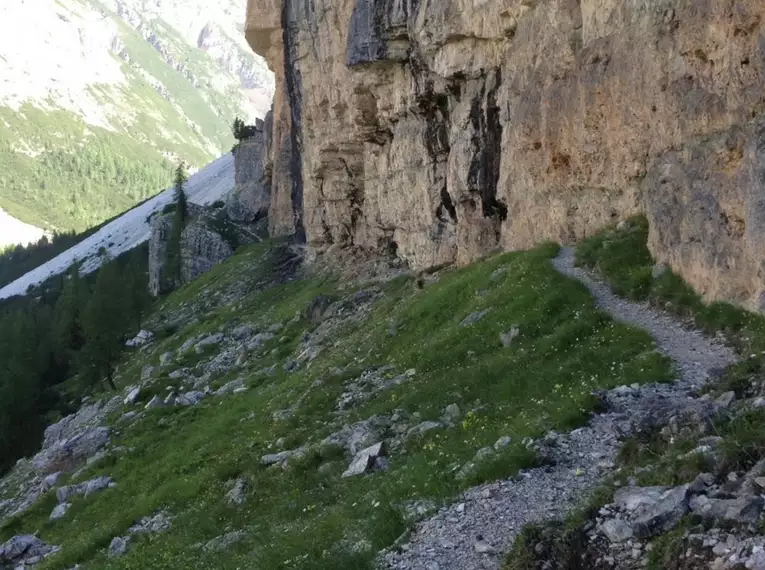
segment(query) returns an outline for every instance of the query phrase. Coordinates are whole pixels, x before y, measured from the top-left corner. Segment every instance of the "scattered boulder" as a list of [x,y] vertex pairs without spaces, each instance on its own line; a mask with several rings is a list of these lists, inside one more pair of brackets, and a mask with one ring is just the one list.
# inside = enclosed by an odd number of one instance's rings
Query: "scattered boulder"
[[387,418],[383,416],[373,416],[369,418],[344,427],[339,431],[332,434],[322,441],[322,446],[328,446],[335,445],[344,448],[354,457],[361,450],[369,447],[383,439],[391,425],[391,421]]
[[171,351],[162,354],[159,359],[160,365],[164,367],[169,365],[172,364],[174,357],[174,353]]
[[621,519],[610,519],[603,523],[600,528],[601,532],[613,543],[621,543],[633,537],[634,532],[631,526]]
[[127,552],[130,540],[130,536],[126,537],[114,537],[112,540],[108,549],[108,557],[112,558],[119,557],[123,555]]
[[181,395],[176,398],[176,405],[181,406],[191,406],[199,404],[206,394],[203,392],[196,391],[192,391]]
[[435,421],[424,421],[419,424],[415,426],[408,430],[406,435],[407,439],[414,437],[420,437],[424,436],[428,432],[437,429],[443,428],[443,424],[439,422]]
[[50,546],[34,535],[19,535],[12,538],[3,544],[0,544],[0,568],[7,568],[22,569],[27,565],[33,565],[38,563],[48,556],[58,551],[60,547]]
[[235,482],[231,490],[226,495],[229,504],[234,505],[241,505],[245,502],[246,496],[247,487],[247,483],[244,479],[240,478],[235,481]]
[[178,355],[183,355],[187,353],[196,343],[199,339],[199,337],[193,337],[186,340],[181,346],[178,350]]
[[60,520],[65,516],[71,505],[70,503],[61,503],[55,507],[51,514],[49,518],[52,521]]
[[128,390],[126,397],[122,400],[125,405],[130,405],[135,404],[138,400],[140,396],[141,392],[141,387],[133,387]]
[[77,412],[62,419],[46,428],[44,435],[43,450],[50,448],[83,433],[87,429],[97,426],[107,415],[122,406],[122,398],[117,396],[109,400],[100,400],[92,404],[85,405]]
[[265,333],[260,333],[251,338],[247,344],[246,343],[246,348],[251,352],[255,351],[260,348],[268,341],[274,338],[274,334],[270,332],[263,332]]
[[718,520],[744,524],[755,524],[760,518],[765,502],[760,495],[745,495],[730,499],[722,499],[710,498],[705,495],[700,495],[691,499],[690,508],[692,512],[712,521]]
[[290,459],[297,457],[304,457],[308,450],[307,445],[296,449],[287,450],[274,454],[270,454],[264,455],[261,459],[261,464],[265,466],[269,466],[277,464],[285,464]]
[[128,529],[129,534],[156,533],[163,532],[169,529],[172,524],[172,518],[166,511],[160,511],[151,516],[143,517]]
[[502,436],[494,443],[493,447],[496,452],[507,447],[512,443],[512,438],[509,436]]
[[51,488],[55,487],[59,479],[63,475],[60,471],[46,476],[43,480],[43,486],[45,490],[51,489]]
[[520,334],[520,330],[517,326],[513,326],[510,330],[500,335],[500,342],[504,348],[508,348],[512,343]]
[[154,374],[156,367],[149,365],[147,365],[142,368],[141,373],[141,381],[146,382],[150,380]]
[[474,312],[469,315],[460,323],[460,327],[467,327],[477,323],[485,317],[489,313],[490,309],[486,309]]
[[164,401],[160,396],[156,395],[146,404],[145,409],[150,410],[164,407]]
[[57,490],[56,495],[57,499],[60,504],[67,502],[71,498],[78,495],[83,495],[86,497],[92,494],[114,486],[115,484],[111,478],[107,476],[102,476],[82,483],[61,487]]
[[443,411],[441,418],[441,422],[447,425],[452,426],[456,424],[462,417],[462,413],[459,407],[456,403],[454,403],[447,406]]
[[231,336],[236,339],[240,341],[245,341],[252,337],[254,333],[253,326],[246,324],[235,327],[231,332]]
[[50,447],[37,454],[32,461],[34,467],[42,473],[69,472],[79,467],[101,450],[110,441],[110,432],[108,428],[103,427],[87,428],[81,433],[68,439],[60,440]]
[[215,395],[220,396],[224,395],[231,392],[235,392],[236,390],[245,386],[244,380],[243,378],[239,378],[231,381],[218,388],[214,393]]
[[734,391],[728,391],[719,396],[715,401],[715,403],[722,408],[728,408],[732,404],[736,396]]
[[154,333],[145,330],[141,330],[134,338],[127,341],[125,345],[130,348],[135,348],[143,346],[153,341],[154,339]]
[[242,344],[239,348],[237,358],[235,365],[239,367],[243,366],[249,358],[249,351],[246,345]]
[[217,346],[223,341],[224,337],[223,333],[217,333],[205,337],[196,343],[195,348],[196,354],[202,354],[210,347]]
[[173,371],[168,374],[168,378],[172,380],[182,380],[191,376],[192,372],[189,368],[181,368]]
[[374,468],[377,459],[386,455],[386,447],[383,441],[358,452],[351,463],[342,476],[344,478],[361,475],[370,471]]
[[240,541],[245,538],[247,533],[241,530],[236,531],[232,531],[212,539],[203,545],[203,550],[210,552],[218,552],[226,550],[232,545]]

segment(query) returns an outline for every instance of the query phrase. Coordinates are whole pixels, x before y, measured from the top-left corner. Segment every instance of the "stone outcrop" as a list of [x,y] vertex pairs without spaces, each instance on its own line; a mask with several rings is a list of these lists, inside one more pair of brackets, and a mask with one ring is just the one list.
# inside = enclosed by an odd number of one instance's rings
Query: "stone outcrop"
[[149,242],[149,287],[151,294],[156,296],[170,291],[177,286],[188,283],[210,270],[215,265],[231,256],[238,246],[258,240],[258,226],[234,221],[228,215],[225,209],[204,207],[188,203],[188,218],[181,236],[181,283],[176,283],[166,272],[167,249],[172,227],[173,212],[155,215],[151,221],[151,234]]
[[708,299],[726,299],[758,309],[765,289],[765,266],[759,254],[765,242],[765,4],[755,1],[641,0],[250,0],[248,7],[246,38],[274,71],[277,83],[272,113],[265,124],[266,172],[271,184],[269,226],[274,234],[298,233],[317,251],[336,245],[397,254],[415,268],[469,261],[493,249],[524,249],[550,239],[568,244],[628,215],[644,212],[651,222],[650,248],[657,259],[673,268]]
[[265,175],[266,159],[264,145],[263,121],[258,120],[254,126],[254,135],[242,141],[234,147],[236,182],[235,190],[228,197],[226,205],[228,218],[234,221],[251,223],[267,216],[270,202],[270,178]]

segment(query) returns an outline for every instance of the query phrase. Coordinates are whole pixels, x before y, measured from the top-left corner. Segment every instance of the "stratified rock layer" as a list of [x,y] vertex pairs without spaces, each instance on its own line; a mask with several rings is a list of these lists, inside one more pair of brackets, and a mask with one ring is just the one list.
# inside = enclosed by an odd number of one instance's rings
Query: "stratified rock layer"
[[628,215],[644,212],[651,222],[650,248],[659,261],[669,264],[708,299],[726,299],[758,309],[765,286],[765,79],[765,4],[756,0],[252,0],[248,6],[247,37],[254,50],[265,57],[278,79],[273,114],[267,125],[267,171],[271,178],[270,228],[273,234],[298,232],[317,250],[337,244],[395,253],[415,267],[469,261],[494,248],[521,249],[550,239],[568,243]]

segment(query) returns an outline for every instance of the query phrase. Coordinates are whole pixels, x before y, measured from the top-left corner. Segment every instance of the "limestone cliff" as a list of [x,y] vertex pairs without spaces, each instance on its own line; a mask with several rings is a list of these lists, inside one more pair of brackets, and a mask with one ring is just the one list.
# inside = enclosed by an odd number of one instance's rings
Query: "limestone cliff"
[[620,218],[643,211],[651,221],[650,250],[679,273],[709,299],[726,299],[759,309],[765,287],[765,42],[765,3],[755,0],[249,0],[246,35],[254,51],[266,58],[278,81],[273,109],[266,128],[266,169],[271,181],[270,225],[273,233],[300,233],[312,247],[349,246],[396,253],[415,267],[468,261],[496,247],[521,249],[549,239],[568,243]]
[[258,226],[240,223],[231,220],[222,208],[205,207],[188,203],[188,220],[182,232],[180,245],[181,261],[181,282],[177,283],[166,272],[167,249],[172,227],[173,212],[157,214],[151,220],[151,233],[149,243],[149,291],[154,296],[170,292],[176,287],[190,282],[208,271],[214,266],[232,255],[238,246],[258,240]]

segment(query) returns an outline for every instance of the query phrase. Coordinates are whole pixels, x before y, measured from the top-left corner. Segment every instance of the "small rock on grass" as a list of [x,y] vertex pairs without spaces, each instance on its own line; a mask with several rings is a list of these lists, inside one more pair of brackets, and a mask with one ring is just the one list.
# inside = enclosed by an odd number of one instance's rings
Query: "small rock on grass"
[[130,539],[130,537],[114,537],[111,542],[108,551],[108,556],[111,558],[119,557],[125,554],[127,551]]
[[485,309],[483,310],[474,312],[469,315],[460,323],[460,327],[466,327],[475,324],[481,320],[489,313],[489,309]]
[[247,484],[245,480],[239,477],[234,484],[233,488],[227,493],[227,497],[229,504],[234,505],[241,505],[245,502],[246,496]]
[[345,478],[365,474],[371,470],[376,466],[381,470],[387,469],[387,461],[377,464],[378,458],[384,458],[386,454],[386,450],[384,442],[380,442],[358,452],[346,471],[341,476]]
[[50,520],[53,521],[59,520],[64,517],[71,506],[71,503],[61,503],[55,507],[50,516]]
[[513,326],[510,330],[500,335],[500,342],[504,348],[508,348],[513,342],[520,334],[520,330],[517,326]]

